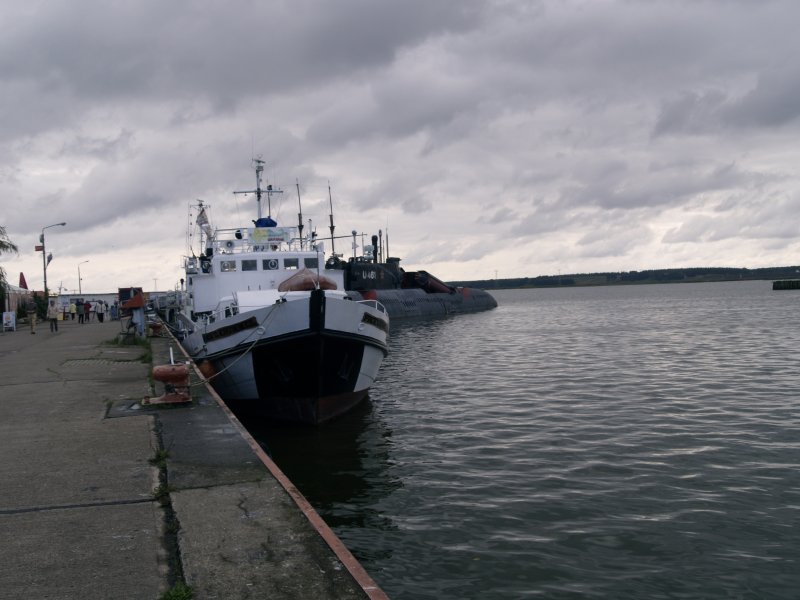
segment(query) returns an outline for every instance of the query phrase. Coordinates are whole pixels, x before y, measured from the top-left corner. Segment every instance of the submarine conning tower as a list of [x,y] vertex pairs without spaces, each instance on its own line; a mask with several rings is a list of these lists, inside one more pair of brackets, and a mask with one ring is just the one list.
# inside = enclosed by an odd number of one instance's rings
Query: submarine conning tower
[[404,273],[400,266],[400,259],[393,257],[388,258],[386,263],[374,263],[371,257],[355,257],[349,259],[345,269],[345,289],[356,291],[379,289],[401,289]]

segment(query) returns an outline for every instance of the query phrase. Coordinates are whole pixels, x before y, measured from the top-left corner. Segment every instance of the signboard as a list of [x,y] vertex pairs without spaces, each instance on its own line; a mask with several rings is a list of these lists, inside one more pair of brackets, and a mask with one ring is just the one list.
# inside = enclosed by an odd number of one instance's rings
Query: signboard
[[291,238],[291,228],[273,227],[257,227],[248,230],[250,242],[256,244],[278,243],[285,242],[289,242]]
[[15,331],[16,331],[16,312],[3,312],[2,316],[3,322],[3,330],[9,329]]

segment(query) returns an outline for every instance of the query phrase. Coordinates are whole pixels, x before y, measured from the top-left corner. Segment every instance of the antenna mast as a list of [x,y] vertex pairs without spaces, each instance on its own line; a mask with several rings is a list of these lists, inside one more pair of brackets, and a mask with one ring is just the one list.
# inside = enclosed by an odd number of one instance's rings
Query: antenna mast
[[334,231],[335,227],[333,217],[332,197],[330,184],[328,181],[328,185],[330,208],[330,222],[331,244],[331,250],[332,254],[336,254],[335,253]]
[[[205,213],[205,209],[207,206],[202,199],[197,199],[196,207],[198,212],[194,224],[199,228],[199,248],[201,253],[203,252],[204,244],[210,236],[210,228],[207,214]],[[191,246],[191,240],[187,239],[187,244],[193,253],[194,251]],[[188,233],[189,237],[191,237],[192,233]],[[188,231],[192,231],[191,226]],[[190,208],[190,217],[191,215],[191,206]]]
[[302,213],[301,198],[300,193],[299,182],[296,178],[296,184],[298,200],[298,206],[299,210],[298,215],[298,227],[300,240],[301,250],[303,249],[303,231],[304,227]]
[[266,190],[262,190],[261,185],[265,161],[260,156],[252,160],[255,165],[256,177],[256,189],[247,191],[234,191],[233,194],[246,194],[255,193],[257,201],[257,217],[260,221],[262,217],[261,203],[262,193],[266,191],[268,203],[268,217],[271,217],[271,195],[274,193],[282,193],[282,190],[273,190],[272,185],[267,185]]

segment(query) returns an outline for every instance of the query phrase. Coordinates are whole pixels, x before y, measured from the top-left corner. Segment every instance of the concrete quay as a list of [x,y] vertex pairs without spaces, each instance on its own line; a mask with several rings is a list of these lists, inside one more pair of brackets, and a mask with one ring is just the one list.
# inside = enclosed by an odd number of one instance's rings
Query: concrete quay
[[[34,336],[26,326],[0,335],[0,565],[0,599],[38,598],[57,599],[157,599],[181,582],[191,587],[195,599],[339,599],[388,598],[209,388],[201,385],[192,388],[193,403],[181,406],[141,407],[144,395],[159,395],[164,388],[150,389],[150,364],[140,361],[145,350],[140,346],[107,345],[121,331],[119,322],[81,324],[67,320],[52,334],[47,323],[38,325]],[[171,346],[178,361],[184,357],[171,338],[152,338],[153,365],[168,363]]]

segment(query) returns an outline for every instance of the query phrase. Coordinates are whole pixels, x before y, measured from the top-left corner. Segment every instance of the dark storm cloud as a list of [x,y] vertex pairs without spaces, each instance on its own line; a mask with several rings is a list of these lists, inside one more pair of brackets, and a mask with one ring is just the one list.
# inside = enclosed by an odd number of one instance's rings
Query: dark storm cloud
[[85,135],[77,135],[71,139],[65,140],[58,154],[74,156],[85,156],[105,159],[112,161],[119,159],[130,153],[134,137],[131,131],[123,129],[111,137],[93,137]]
[[[500,0],[373,2],[367,0],[242,2],[0,1],[0,194],[11,231],[34,238],[45,215],[69,214],[70,227],[57,235],[79,256],[90,240],[141,245],[145,234],[181,238],[186,204],[197,197],[211,202],[220,219],[249,219],[253,199],[230,194],[254,184],[249,158],[261,154],[267,162],[267,178],[288,190],[299,180],[309,218],[319,225],[327,219],[327,182],[332,182],[338,227],[370,231],[391,224],[393,247],[446,277],[490,276],[499,263],[518,271],[553,272],[569,263],[587,269],[641,268],[699,261],[705,265],[739,256],[773,263],[795,254],[789,223],[797,212],[800,67],[794,66],[800,46],[795,31],[800,5],[786,0],[761,1],[666,0],[526,1]],[[295,220],[296,198],[287,192],[274,209],[283,220]],[[5,203],[33,208],[24,214],[8,212]]]
[[703,93],[687,92],[664,102],[654,129],[654,135],[675,134],[703,135],[717,133],[722,129],[755,128],[761,127],[776,128],[789,124],[800,117],[800,104],[796,100],[800,95],[800,68],[793,65],[785,69],[760,74],[754,88],[739,98],[733,98],[718,90],[711,90]]
[[5,9],[13,28],[7,24],[0,47],[0,74],[6,82],[32,82],[39,93],[55,93],[93,103],[136,94],[140,100],[179,98],[199,94],[224,107],[249,94],[283,92],[301,86],[317,85],[332,78],[390,62],[399,48],[448,30],[459,30],[475,25],[478,14],[476,2],[410,1],[403,4],[354,0],[332,3],[307,1],[246,3],[243,11],[238,3],[200,2],[111,2],[82,0],[78,2],[45,2],[17,10]]
[[486,222],[494,224],[509,223],[516,221],[518,217],[517,212],[505,207],[501,207],[496,210],[493,215],[492,215],[487,218],[483,218],[478,222]]
[[683,242],[698,243],[726,240],[788,240],[797,238],[797,228],[792,218],[787,220],[787,215],[797,215],[800,211],[800,196],[796,193],[790,195],[776,193],[769,196],[766,202],[754,202],[746,198],[732,198],[707,214],[696,215],[686,221],[679,227],[670,230],[663,237],[664,243],[679,243]]
[[800,67],[795,61],[797,57],[793,57],[792,62],[781,69],[771,69],[760,74],[758,81],[754,89],[749,92],[742,98],[732,104],[725,112],[724,117],[730,125],[740,124],[750,126],[779,127],[797,120],[800,115]]
[[654,128],[653,135],[657,136],[669,134],[707,134],[718,130],[722,124],[720,112],[724,109],[727,98],[721,91],[710,91],[702,94],[690,92],[685,92],[678,97],[666,100],[663,104]]
[[744,173],[735,164],[713,165],[688,165],[679,163],[674,165],[652,166],[644,172],[632,172],[620,166],[617,171],[610,167],[608,177],[585,177],[581,185],[576,185],[564,189],[562,199],[567,205],[580,206],[598,206],[605,209],[635,209],[643,207],[678,206],[703,193],[736,188],[758,183],[762,179],[754,174]]

